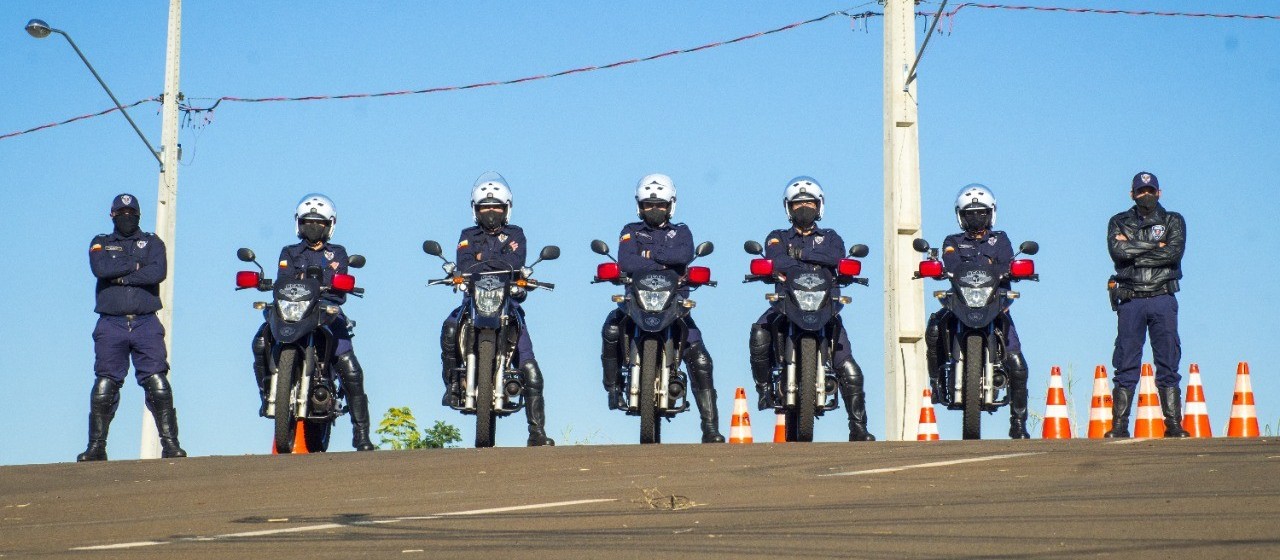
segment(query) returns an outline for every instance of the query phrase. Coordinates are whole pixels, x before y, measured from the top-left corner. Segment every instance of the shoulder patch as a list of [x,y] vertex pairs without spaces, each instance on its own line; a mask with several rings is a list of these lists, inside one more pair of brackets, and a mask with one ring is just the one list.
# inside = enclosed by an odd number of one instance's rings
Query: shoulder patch
[[279,268],[283,269],[289,267],[288,262],[287,260],[280,260],[279,263]]
[[102,251],[103,247],[102,245],[98,243],[94,243],[90,248],[90,252]]
[[469,240],[465,239],[464,239],[462,240],[461,240],[457,247],[460,249],[463,248],[467,247],[469,244]]
[[951,246],[946,246],[944,249],[944,253],[951,253],[956,251],[955,247]]
[[625,233],[627,234],[622,235],[620,239],[620,243],[621,242],[629,241],[632,237],[633,236],[629,233]]
[[767,244],[768,245],[770,246],[781,243],[780,239],[779,239],[775,237],[768,239]]

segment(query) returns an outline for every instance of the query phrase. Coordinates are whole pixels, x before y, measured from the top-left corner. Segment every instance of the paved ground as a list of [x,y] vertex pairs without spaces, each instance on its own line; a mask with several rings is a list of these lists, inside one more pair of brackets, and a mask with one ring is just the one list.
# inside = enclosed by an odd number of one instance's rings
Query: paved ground
[[1093,556],[1171,558],[1280,558],[1280,443],[1272,439],[1238,440],[1180,440],[980,442],[617,446],[356,453],[301,456],[255,456],[0,467],[0,556],[7,558],[74,557],[97,558],[349,558],[357,555],[490,558],[511,551],[522,557],[695,557],[1041,558]]

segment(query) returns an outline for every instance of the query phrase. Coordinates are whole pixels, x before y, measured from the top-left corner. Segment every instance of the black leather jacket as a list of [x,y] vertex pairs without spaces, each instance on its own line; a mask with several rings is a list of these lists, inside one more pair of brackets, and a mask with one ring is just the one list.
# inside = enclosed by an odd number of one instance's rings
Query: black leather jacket
[[[1166,210],[1158,204],[1150,216],[1143,217],[1138,211],[1136,206],[1111,218],[1108,225],[1107,239],[1110,255],[1114,263],[1116,272],[1114,278],[1122,288],[1139,292],[1153,292],[1166,290],[1170,293],[1178,292],[1178,280],[1183,278],[1180,265],[1185,247],[1186,234],[1184,217],[1177,213]],[[1117,235],[1124,235],[1128,241],[1116,240]]]

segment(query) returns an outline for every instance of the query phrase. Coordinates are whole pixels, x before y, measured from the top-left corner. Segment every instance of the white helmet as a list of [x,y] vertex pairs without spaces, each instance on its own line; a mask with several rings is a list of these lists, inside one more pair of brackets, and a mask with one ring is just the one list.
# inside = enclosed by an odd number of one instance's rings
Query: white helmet
[[816,180],[808,176],[800,176],[789,180],[784,191],[784,209],[789,221],[791,217],[790,205],[793,201],[816,200],[818,204],[818,216],[817,220],[821,220],[825,211],[825,201],[824,192],[821,186]]
[[650,174],[641,178],[637,184],[635,196],[637,204],[637,215],[640,215],[639,204],[646,201],[663,201],[670,204],[670,210],[668,214],[668,219],[674,218],[676,207],[676,191],[673,181],[669,176],[662,174]]
[[505,218],[509,221],[513,204],[513,197],[509,185],[503,176],[496,172],[490,171],[481,175],[474,184],[471,196],[471,204],[473,212],[473,216],[478,222],[477,209],[478,205],[486,205],[501,204],[507,207]]
[[335,205],[329,197],[318,193],[311,193],[303,196],[296,208],[294,217],[295,229],[295,234],[301,236],[299,222],[307,217],[318,217],[329,222],[328,236],[326,240],[330,239],[336,227],[337,218]]
[[956,218],[959,226],[964,229],[965,225],[961,215],[964,210],[975,209],[986,209],[991,211],[991,218],[989,227],[994,227],[996,222],[996,199],[988,187],[977,183],[972,183],[962,188],[957,197],[955,205]]

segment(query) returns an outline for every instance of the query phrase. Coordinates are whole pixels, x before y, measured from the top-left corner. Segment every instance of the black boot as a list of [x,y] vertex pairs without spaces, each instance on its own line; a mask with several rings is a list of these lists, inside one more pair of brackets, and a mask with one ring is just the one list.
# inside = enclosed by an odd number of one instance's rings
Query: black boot
[[459,327],[458,323],[446,321],[442,327],[440,342],[442,367],[442,378],[445,388],[442,402],[442,406],[456,407],[461,406],[462,398],[462,391],[456,370],[459,366],[460,358],[458,348],[458,341]]
[[155,422],[160,441],[162,458],[177,458],[186,457],[187,453],[180,447],[178,439],[178,429],[171,387],[167,379],[167,372],[152,374],[140,382],[145,392],[145,404],[154,417]]
[[525,381],[524,394],[529,436],[527,443],[528,447],[541,446],[555,446],[555,441],[545,435],[545,410],[543,394],[543,377],[536,361],[528,360],[521,367],[521,371],[524,375]]
[[1159,387],[1158,391],[1165,424],[1164,438],[1184,438],[1191,436],[1182,426],[1182,410],[1180,389],[1177,385],[1169,387]]
[[941,353],[941,315],[946,310],[942,310],[930,317],[925,334],[926,348],[926,361],[931,391],[932,404],[940,403],[942,398],[941,375],[943,367]]
[[347,401],[353,433],[352,445],[356,451],[371,451],[376,449],[369,439],[370,422],[368,408],[368,399],[363,387],[363,372],[352,350],[335,358],[334,366],[340,378]]
[[110,424],[113,419],[119,403],[119,390],[122,383],[107,377],[97,377],[91,391],[88,436],[88,444],[86,450],[77,456],[76,460],[80,462],[107,460],[106,443]]
[[1021,352],[1013,352],[1007,358],[1006,365],[1010,386],[1009,390],[1010,400],[1010,427],[1009,434],[1012,439],[1029,439],[1030,436],[1026,429],[1026,424],[1028,413],[1028,369],[1025,358]]
[[758,410],[766,410],[774,407],[774,401],[770,385],[772,376],[772,362],[770,354],[772,343],[771,330],[765,325],[753,325],[750,332],[749,345],[749,361],[758,396]]
[[265,322],[255,335],[252,342],[253,366],[255,377],[260,394],[261,403],[259,413],[260,417],[266,417],[269,397],[271,389],[269,385],[271,379],[268,362],[268,353],[270,349],[268,326]]
[[1130,438],[1130,433],[1128,424],[1131,404],[1134,391],[1131,387],[1127,389],[1118,386],[1113,389],[1113,405],[1112,409],[1113,419],[1113,425],[1112,429],[1104,434],[1104,438]]
[[608,316],[602,330],[602,338],[601,357],[603,386],[607,393],[607,403],[610,410],[625,410],[629,403],[621,391],[620,368],[620,349],[621,329],[616,317],[617,311]]
[[694,393],[695,401],[701,417],[702,443],[724,443],[725,439],[718,429],[718,420],[717,399],[713,379],[713,363],[703,344],[698,343],[686,349],[685,360],[696,389]]
[[840,383],[840,390],[848,415],[849,441],[875,441],[875,437],[869,433],[866,427],[865,393],[863,387],[863,374],[856,361],[850,359],[843,362],[837,366],[837,373]]

